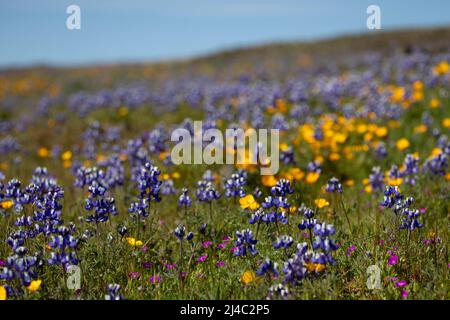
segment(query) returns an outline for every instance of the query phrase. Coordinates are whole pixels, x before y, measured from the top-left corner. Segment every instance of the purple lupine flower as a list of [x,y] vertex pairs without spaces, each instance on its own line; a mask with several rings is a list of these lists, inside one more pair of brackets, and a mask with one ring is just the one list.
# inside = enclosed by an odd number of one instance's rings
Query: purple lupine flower
[[259,252],[256,248],[256,243],[259,242],[255,239],[254,239],[252,231],[248,229],[240,231],[236,231],[237,240],[235,241],[235,245],[237,249],[233,252],[237,256],[246,256],[248,251],[249,252],[253,255],[255,255]]
[[291,194],[295,191],[291,188],[290,183],[290,181],[286,179],[282,179],[278,180],[275,186],[271,188],[271,193],[276,197],[284,197],[289,194]]
[[225,181],[225,186],[224,184],[225,192],[225,196],[228,197],[234,197],[232,198],[242,197],[246,194],[244,189],[242,188],[246,185],[246,180],[244,176],[239,174],[240,173],[233,173],[230,178]]
[[220,194],[214,187],[211,182],[207,181],[199,181],[198,184],[198,188],[196,194],[198,201],[203,202],[210,203],[214,200],[216,200],[220,198]]
[[376,167],[372,168],[372,171],[369,177],[369,183],[373,191],[383,190],[384,186],[384,176],[382,172],[380,167]]
[[109,284],[107,287],[107,293],[105,296],[105,300],[125,300],[125,297],[120,293],[121,289],[121,286],[118,284]]
[[294,241],[292,237],[285,235],[284,235],[280,237],[274,242],[273,243],[273,247],[276,249],[285,248],[285,249],[290,247],[293,243]]
[[274,276],[278,276],[279,275],[278,268],[278,264],[273,262],[268,258],[265,259],[265,260],[260,266],[256,273],[257,275],[262,276],[266,274],[272,273]]
[[183,188],[182,190],[182,194],[179,196],[178,201],[178,205],[181,206],[189,207],[191,205],[192,201],[188,193],[188,189],[187,188]]
[[335,192],[342,193],[342,185],[337,178],[333,177],[328,181],[328,182],[325,188],[325,191],[331,193]]

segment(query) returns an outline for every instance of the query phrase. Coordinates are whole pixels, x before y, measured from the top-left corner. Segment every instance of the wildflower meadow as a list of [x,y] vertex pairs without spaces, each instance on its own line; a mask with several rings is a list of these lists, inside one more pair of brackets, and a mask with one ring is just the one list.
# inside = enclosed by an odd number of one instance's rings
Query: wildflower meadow
[[[0,300],[45,299],[207,299],[301,300],[306,299],[449,299],[450,90],[450,29],[385,33],[334,39],[297,45],[279,45],[239,50],[181,62],[65,68],[39,67],[0,71]],[[246,149],[240,162],[172,163],[173,131],[180,128],[194,137],[200,135],[201,156],[208,152],[211,141],[194,128],[194,121],[201,121],[201,129],[223,134],[228,129],[275,129],[279,133],[278,156],[255,162],[261,146]],[[215,144],[214,154],[237,159],[237,143]],[[261,169],[279,161],[278,171],[263,175]]]

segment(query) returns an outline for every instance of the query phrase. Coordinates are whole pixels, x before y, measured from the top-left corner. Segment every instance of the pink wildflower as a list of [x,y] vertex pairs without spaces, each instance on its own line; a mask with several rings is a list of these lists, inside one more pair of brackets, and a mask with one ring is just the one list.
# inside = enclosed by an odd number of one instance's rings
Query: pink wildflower
[[388,265],[393,265],[397,264],[399,259],[398,256],[394,255],[391,255],[388,260]]
[[218,261],[216,264],[216,266],[221,267],[225,266],[225,262],[223,261]]

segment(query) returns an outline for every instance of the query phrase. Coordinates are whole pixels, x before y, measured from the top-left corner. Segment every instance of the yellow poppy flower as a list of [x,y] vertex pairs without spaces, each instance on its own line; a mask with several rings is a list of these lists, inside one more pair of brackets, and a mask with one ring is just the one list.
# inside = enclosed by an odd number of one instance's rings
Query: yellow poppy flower
[[5,171],[8,170],[9,166],[7,162],[1,162],[0,165],[0,169]]
[[396,146],[398,150],[402,151],[406,149],[410,146],[410,142],[405,138],[402,138],[397,141]]
[[376,136],[380,138],[384,137],[388,134],[388,130],[386,126],[385,128],[384,126],[382,127],[377,127],[377,129],[375,131]]
[[139,240],[135,240],[137,239],[131,237],[127,237],[126,240],[130,246],[134,246],[132,247],[138,246],[142,246],[143,244],[143,242]]
[[415,81],[413,84],[413,88],[415,91],[419,91],[423,90],[424,86],[423,82],[422,82],[419,80]]
[[431,98],[430,104],[430,108],[434,109],[439,107],[440,105],[440,101],[438,99],[434,98],[432,100]]
[[66,151],[61,155],[61,159],[64,161],[68,161],[72,159],[72,153],[69,149],[68,151]]
[[450,118],[444,118],[442,121],[442,125],[446,128],[450,128]]
[[47,148],[43,147],[39,148],[37,153],[39,157],[44,158],[48,157],[49,155],[49,150]]
[[268,106],[266,109],[267,113],[272,114],[273,114],[277,111],[276,110],[273,106]]
[[337,133],[335,134],[334,135],[334,141],[337,143],[341,144],[345,142],[347,138],[347,135],[343,133]]
[[298,208],[296,206],[293,206],[289,207],[289,209],[281,208],[281,210],[280,208],[281,212],[285,213],[294,214],[296,213]]
[[311,184],[313,184],[319,179],[320,175],[319,173],[313,172],[309,172],[306,177],[306,183]]
[[3,300],[7,300],[7,293],[6,289],[2,286],[0,286],[0,301]]
[[99,162],[103,162],[107,160],[107,157],[105,155],[99,154],[98,154],[96,159],[98,163]]
[[450,66],[448,62],[446,61],[441,61],[440,63],[433,67],[433,73],[436,75],[443,75],[449,72],[450,70]]
[[281,143],[279,148],[281,152],[282,151],[283,152],[288,150],[289,149],[289,145],[285,143]]
[[344,180],[344,185],[349,186],[349,187],[354,186],[355,182],[354,180],[350,179],[345,181]]
[[239,199],[239,202],[242,209],[246,209],[248,208],[252,210],[255,210],[259,208],[259,205],[251,194],[249,194]]
[[391,100],[393,102],[394,102],[398,103],[403,101],[405,94],[405,89],[402,87],[397,87],[392,91]]
[[276,102],[276,106],[281,113],[285,113],[287,111],[286,102],[282,99],[277,99]]
[[321,156],[319,155],[315,157],[314,160],[315,161],[319,163],[323,163],[324,162],[324,158]]
[[250,270],[246,270],[242,275],[240,281],[245,285],[247,285],[256,280],[256,276],[255,272],[254,272]]
[[42,280],[33,280],[27,288],[30,292],[34,292],[39,290],[42,283]]
[[265,175],[263,176],[262,177],[262,184],[267,187],[271,187],[275,186],[277,181],[275,177],[272,175]]
[[402,184],[403,180],[402,178],[391,178],[387,179],[386,183],[391,186],[400,186]]
[[423,100],[424,96],[423,92],[421,91],[414,91],[412,95],[413,102],[414,101],[419,101]]
[[0,203],[0,207],[3,209],[10,209],[14,204],[12,200],[5,200],[7,201],[3,201]]
[[340,159],[340,155],[337,153],[331,153],[329,156],[329,160],[332,161],[338,161]]
[[361,134],[366,132],[367,130],[367,125],[365,124],[358,124],[356,128],[357,133],[360,133]]
[[159,160],[163,161],[168,155],[169,153],[164,151],[160,153],[159,156]]
[[161,175],[161,179],[163,180],[167,180],[170,179],[170,175],[168,173],[164,173]]
[[325,199],[324,198],[320,198],[315,200],[315,203],[318,208],[322,208],[328,206],[329,206],[329,202]]
[[414,129],[414,133],[423,133],[427,132],[428,129],[426,125],[424,124],[423,124],[416,126]]
[[437,156],[443,152],[441,148],[433,148],[431,152],[431,157],[433,157]]
[[289,174],[292,175],[292,178],[297,181],[301,180],[304,177],[305,173],[299,168],[292,168],[289,170]]
[[175,179],[179,179],[181,177],[180,173],[176,172],[172,173],[172,178]]
[[325,265],[324,264],[308,262],[309,263],[305,263],[306,268],[311,272],[320,272],[324,270],[325,269]]

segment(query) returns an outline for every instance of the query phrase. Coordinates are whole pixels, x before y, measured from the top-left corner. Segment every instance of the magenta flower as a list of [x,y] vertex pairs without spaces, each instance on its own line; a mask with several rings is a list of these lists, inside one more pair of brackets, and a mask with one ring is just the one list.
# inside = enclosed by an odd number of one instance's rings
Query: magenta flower
[[225,266],[225,262],[223,261],[218,261],[216,264],[216,266],[220,267],[224,267]]
[[174,263],[170,265],[169,263],[168,268],[169,270],[173,269],[176,269],[177,268],[177,264],[175,263]]
[[423,214],[424,213],[427,211],[427,208],[419,208],[419,212]]
[[407,298],[409,294],[410,293],[406,290],[402,290],[401,294],[403,298]]
[[221,243],[220,244],[219,243],[217,247],[219,248],[217,249],[222,249],[226,247],[226,243]]
[[208,248],[212,243],[211,241],[206,241],[202,243],[202,245],[204,248]]
[[151,268],[153,264],[149,262],[145,262],[141,265],[143,265],[143,268],[147,269]]
[[395,265],[397,264],[399,259],[398,256],[394,255],[391,255],[388,260],[388,265]]
[[166,262],[165,263],[164,261],[163,266],[168,270],[176,269],[177,266],[176,263],[171,264]]
[[358,248],[354,245],[352,245],[348,247],[346,251],[346,254],[349,258],[350,256],[350,255]]
[[239,249],[237,247],[233,247],[229,250],[231,250],[232,253],[233,251],[233,253]]
[[404,280],[403,280],[396,282],[394,285],[394,287],[404,287],[408,285],[408,282]]
[[141,252],[146,253],[148,250],[148,246],[144,245],[141,247]]
[[138,279],[140,275],[139,272],[129,272],[129,277],[133,280],[134,280]]
[[151,276],[149,279],[150,283],[154,284],[157,283],[161,282],[161,277],[158,275],[154,275],[156,276]]
[[208,255],[207,254],[200,256],[197,260],[197,262],[203,262],[207,259]]
[[0,260],[0,267],[2,267],[6,266],[6,262],[4,260]]

